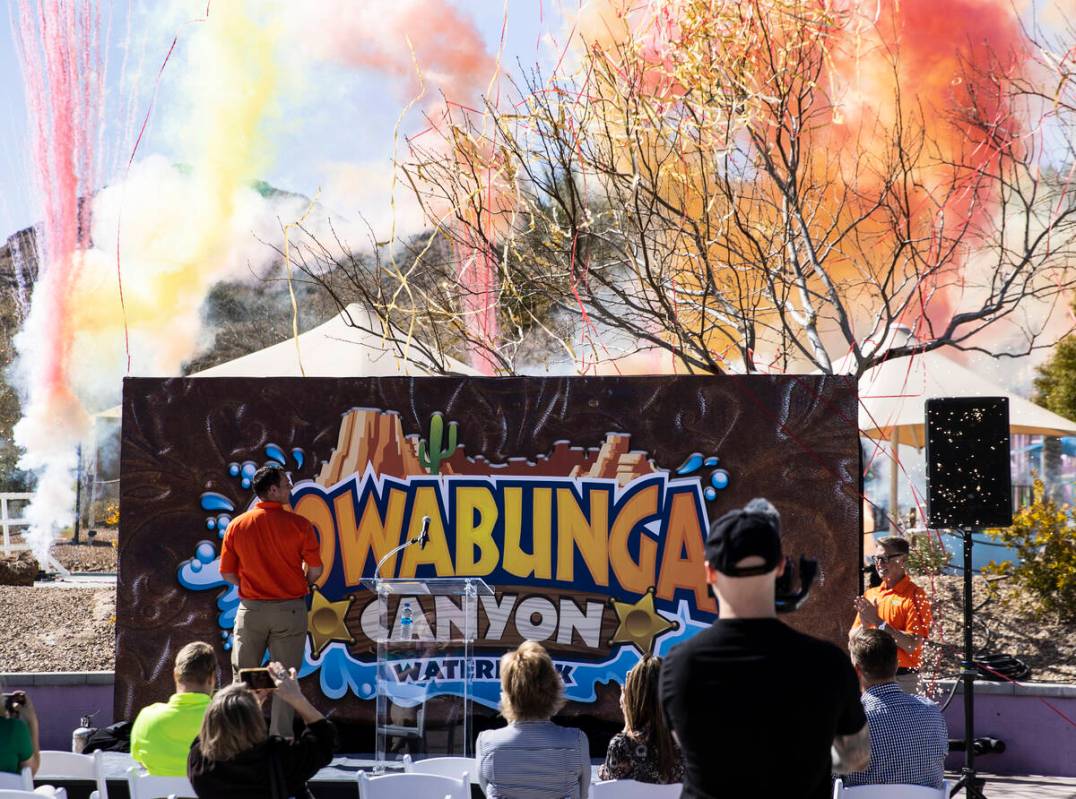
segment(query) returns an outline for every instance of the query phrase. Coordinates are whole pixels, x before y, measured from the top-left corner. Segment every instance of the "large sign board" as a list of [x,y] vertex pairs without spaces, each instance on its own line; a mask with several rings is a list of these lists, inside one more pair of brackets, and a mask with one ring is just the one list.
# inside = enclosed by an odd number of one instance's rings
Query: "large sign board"
[[[785,619],[796,627],[842,644],[858,584],[860,512],[855,380],[820,376],[574,378],[128,379],[124,387],[115,715],[131,719],[140,707],[168,697],[174,653],[192,639],[215,642],[226,664],[239,596],[218,574],[219,545],[229,521],[253,503],[249,479],[258,466],[274,460],[290,470],[294,484],[292,507],[314,523],[326,571],[311,599],[303,685],[309,696],[337,719],[365,722],[372,717],[374,641],[381,628],[373,596],[359,585],[382,556],[431,519],[429,544],[393,557],[382,570],[387,577],[480,576],[496,590],[478,604],[474,689],[477,705],[495,713],[499,692],[497,658],[524,639],[542,640],[551,653],[565,682],[569,712],[609,721],[620,718],[614,686],[644,653],[661,654],[714,620],[715,605],[703,578],[703,541],[710,520],[756,496],[767,496],[782,513],[786,553],[817,558],[823,573],[804,608]],[[464,622],[450,598],[429,599],[414,608],[417,633],[441,637]],[[435,657],[397,665],[399,679],[454,683],[455,660]]]

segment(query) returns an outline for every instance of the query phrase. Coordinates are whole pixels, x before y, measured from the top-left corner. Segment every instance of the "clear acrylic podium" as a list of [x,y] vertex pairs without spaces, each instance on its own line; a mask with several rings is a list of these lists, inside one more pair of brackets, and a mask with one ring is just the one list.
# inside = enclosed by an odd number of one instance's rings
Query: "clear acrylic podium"
[[367,578],[360,583],[377,595],[379,619],[376,658],[375,754],[378,771],[407,754],[413,759],[435,756],[471,756],[472,648],[477,632],[478,596],[494,594],[482,578],[454,577],[418,579],[398,578]]

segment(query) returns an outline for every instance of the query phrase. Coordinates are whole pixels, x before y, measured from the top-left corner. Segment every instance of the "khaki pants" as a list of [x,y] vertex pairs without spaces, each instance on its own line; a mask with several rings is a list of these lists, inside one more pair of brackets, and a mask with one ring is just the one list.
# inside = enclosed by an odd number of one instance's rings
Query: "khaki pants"
[[[287,600],[241,600],[236,616],[232,660],[235,681],[241,668],[260,668],[267,647],[272,660],[280,663],[286,668],[300,669],[304,655],[307,627],[307,611],[305,599]],[[291,706],[274,696],[272,702],[270,733],[284,737],[292,737],[294,711]]]

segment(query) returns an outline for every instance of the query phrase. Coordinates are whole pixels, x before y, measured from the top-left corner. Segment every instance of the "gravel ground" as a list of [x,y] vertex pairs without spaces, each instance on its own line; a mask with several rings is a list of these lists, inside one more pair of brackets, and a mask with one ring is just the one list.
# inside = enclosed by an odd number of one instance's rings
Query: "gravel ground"
[[[0,671],[71,671],[112,670],[114,662],[115,591],[110,588],[102,588],[0,587],[0,608],[7,623],[0,625]],[[1003,587],[1002,599],[991,601],[977,612],[976,641],[981,646],[990,630],[989,650],[1014,654],[1032,667],[1034,681],[1076,684],[1076,624],[1063,625],[1033,619],[1027,600],[1009,587]],[[936,623],[926,663],[930,669],[926,677],[948,677],[956,674],[962,640],[961,577],[946,576],[933,579],[919,577],[915,579],[933,597]],[[976,578],[976,605],[985,598],[985,583]],[[11,619],[33,619],[30,624],[12,625]]]
[[51,552],[58,562],[72,572],[107,573],[116,574],[117,552],[111,543],[105,542],[95,542],[91,544],[59,544],[53,545]]
[[79,544],[62,541],[53,545],[52,554],[60,563],[72,572],[116,573],[117,553],[115,546],[117,534],[115,529],[100,529],[92,542],[87,542],[84,533]]
[[[1006,581],[997,584],[1000,596],[983,604],[988,597],[985,580],[976,576],[973,588],[974,604],[977,608],[974,629],[976,646],[992,653],[1008,653],[1027,663],[1032,669],[1032,681],[1076,684],[1076,623],[1061,624],[1053,620],[1036,618],[1033,613],[1030,600]],[[925,662],[934,661],[934,674],[940,677],[954,676],[963,644],[962,576],[944,576],[935,578],[919,577],[913,578],[932,597],[936,624],[930,639],[934,645]]]
[[111,588],[95,589],[63,589],[47,587],[6,587],[0,587],[0,606],[3,610],[3,622],[0,626],[0,672],[73,671],[113,670],[114,666],[115,589]]

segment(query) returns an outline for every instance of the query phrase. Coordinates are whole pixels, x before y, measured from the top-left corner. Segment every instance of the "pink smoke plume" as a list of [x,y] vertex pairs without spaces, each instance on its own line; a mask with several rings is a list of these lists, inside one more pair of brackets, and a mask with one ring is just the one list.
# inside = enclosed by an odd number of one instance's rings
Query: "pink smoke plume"
[[419,92],[419,70],[426,85],[427,96],[433,104],[441,101],[440,92],[452,103],[473,103],[489,82],[495,68],[495,62],[473,22],[447,0],[401,0],[389,3],[357,3],[350,0],[332,0],[302,9],[304,27],[315,35],[308,41],[321,57],[351,67],[378,71],[398,81],[401,91],[409,99]]
[[[497,102],[495,83],[500,62],[491,52],[474,22],[449,0],[401,0],[391,3],[358,3],[347,0],[329,0],[297,11],[296,27],[304,33],[298,38],[320,58],[346,67],[383,74],[394,82],[397,93],[416,108],[423,118],[417,129],[404,130],[409,141],[435,133],[428,139],[449,140],[444,134],[455,114],[468,115],[480,108],[488,88],[494,86],[490,102]],[[456,249],[460,283],[465,294],[459,298],[469,320],[485,344],[472,348],[471,365],[486,375],[496,371],[485,345],[494,346],[498,335],[499,288],[496,265],[484,247],[460,244]]]
[[20,465],[37,473],[38,490],[26,513],[31,522],[29,538],[39,557],[45,554],[54,532],[71,517],[74,501],[72,474],[77,443],[88,419],[70,385],[69,360],[73,339],[71,294],[82,267],[81,252],[90,246],[91,203],[95,185],[96,148],[100,126],[104,76],[100,11],[96,1],[19,0],[17,40],[29,115],[32,161],[42,209],[40,275],[34,290],[29,317],[16,341],[24,392],[24,417],[15,427],[16,442],[25,450]]

